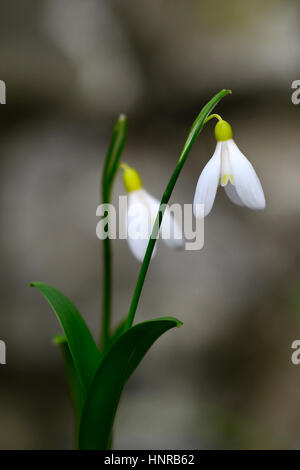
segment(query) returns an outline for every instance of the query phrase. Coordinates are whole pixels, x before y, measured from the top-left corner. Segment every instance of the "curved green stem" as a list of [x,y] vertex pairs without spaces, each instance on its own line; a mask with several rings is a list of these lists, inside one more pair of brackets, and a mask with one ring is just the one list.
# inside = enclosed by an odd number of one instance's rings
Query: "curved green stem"
[[161,201],[159,209],[148,244],[135,289],[129,311],[126,326],[127,330],[132,326],[145,279],[151,259],[152,254],[159,231],[166,205],[170,198],[176,182],[188,155],[198,135],[207,121],[208,116],[222,98],[232,92],[229,90],[222,90],[211,99],[207,105],[203,108],[193,124],[190,132],[184,146],[181,154],[174,171],[164,192]]
[[[103,172],[101,188],[102,204],[109,204],[110,200],[111,192],[115,176],[118,170],[119,162],[125,142],[127,131],[127,120],[125,115],[120,115],[120,116],[115,126],[106,157]],[[103,288],[102,311],[102,323],[100,343],[100,348],[103,352],[109,343],[110,331],[110,324],[111,304],[112,290],[111,286],[112,280],[112,271],[110,239],[108,237],[103,240]],[[108,228],[106,225],[105,229],[107,232]]]
[[219,121],[223,121],[222,117],[220,115],[216,114],[212,114],[208,116],[205,121],[205,124],[212,119],[215,118]]

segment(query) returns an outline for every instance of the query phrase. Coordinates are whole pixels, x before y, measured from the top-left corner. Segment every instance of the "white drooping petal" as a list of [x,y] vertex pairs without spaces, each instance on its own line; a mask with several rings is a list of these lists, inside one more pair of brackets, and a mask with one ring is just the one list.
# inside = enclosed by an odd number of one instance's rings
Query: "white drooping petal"
[[[173,214],[169,207],[170,206],[166,206],[163,216],[163,218],[160,229],[160,233],[163,240],[170,248],[180,249],[184,247],[184,238],[182,228],[176,217],[176,214]],[[146,193],[151,212],[151,216],[154,224],[160,205],[159,201],[148,193]],[[183,215],[180,206],[174,205],[174,209],[179,206],[180,214],[177,215],[179,216]]]
[[231,200],[234,203],[240,206],[244,206],[244,204],[237,193],[235,186],[228,182],[228,183],[224,188],[227,195]]
[[[132,252],[137,259],[142,262],[147,248],[152,229],[151,211],[148,202],[146,191],[141,189],[135,191],[129,192],[128,197],[127,220],[127,237],[129,246]],[[154,256],[156,249],[154,246],[152,257]]]
[[197,204],[204,204],[204,216],[208,215],[212,208],[215,198],[219,180],[220,176],[221,162],[221,150],[222,142],[218,142],[215,151],[213,155],[204,168],[199,178],[196,189],[195,193],[193,206],[193,210],[195,217],[199,216],[197,209]]
[[260,210],[265,208],[265,199],[263,190],[260,182],[253,167],[246,157],[245,157],[231,138],[227,143],[229,150],[230,163],[233,176],[233,182],[239,197],[243,204],[251,209]]
[[233,183],[233,179],[231,169],[229,157],[229,151],[228,146],[226,141],[223,141],[221,147],[221,160],[220,183],[222,187],[226,187],[228,183],[229,182]]

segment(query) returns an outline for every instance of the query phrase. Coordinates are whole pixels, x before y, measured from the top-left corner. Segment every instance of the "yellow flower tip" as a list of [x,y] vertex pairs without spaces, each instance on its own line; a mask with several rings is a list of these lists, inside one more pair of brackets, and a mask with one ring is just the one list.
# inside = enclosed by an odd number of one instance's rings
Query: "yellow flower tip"
[[123,179],[126,190],[129,192],[135,191],[142,188],[142,181],[138,172],[133,168],[124,163],[119,166],[124,170],[123,177]]
[[224,174],[221,179],[221,176],[220,179],[219,184],[222,186],[226,186],[228,182],[229,179],[232,185],[234,185],[233,175],[231,174]]
[[221,120],[216,124],[215,129],[215,136],[217,141],[225,141],[231,139],[232,139],[233,134],[232,133],[232,129],[230,125],[227,121]]

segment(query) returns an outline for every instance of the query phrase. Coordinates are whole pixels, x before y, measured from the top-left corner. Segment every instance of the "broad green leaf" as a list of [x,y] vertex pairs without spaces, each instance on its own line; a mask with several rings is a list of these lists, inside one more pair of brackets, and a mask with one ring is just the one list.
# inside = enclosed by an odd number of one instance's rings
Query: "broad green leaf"
[[87,396],[83,410],[81,419],[79,435],[79,449],[108,449],[115,415],[123,387],[146,353],[154,342],[165,332],[171,328],[181,326],[182,323],[176,319],[171,317],[167,317],[144,322],[136,325],[121,335],[113,344],[102,361],[99,367]]
[[75,367],[78,373],[78,379],[82,384],[83,390],[87,391],[92,382],[101,360],[101,356],[98,350],[94,340],[84,320],[76,308],[67,297],[55,288],[40,282],[34,282],[29,285],[37,288],[44,296],[51,306],[59,321],[63,329]]

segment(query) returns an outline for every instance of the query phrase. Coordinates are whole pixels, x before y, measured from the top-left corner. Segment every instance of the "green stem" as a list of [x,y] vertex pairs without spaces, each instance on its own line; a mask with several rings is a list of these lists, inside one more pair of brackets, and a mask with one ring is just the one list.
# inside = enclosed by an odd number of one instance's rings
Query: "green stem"
[[232,92],[229,90],[222,90],[212,98],[208,104],[201,110],[193,125],[186,141],[181,154],[174,171],[164,192],[161,201],[160,206],[153,228],[152,232],[143,261],[133,296],[128,315],[126,326],[127,330],[132,326],[145,279],[151,259],[152,254],[159,231],[166,205],[170,198],[175,185],[181,171],[188,155],[198,135],[207,121],[208,116],[222,98]]
[[216,114],[212,114],[208,116],[205,121],[205,124],[212,119],[215,118],[219,121],[223,121],[222,117],[220,115]]
[[[109,204],[114,179],[118,170],[119,162],[123,149],[127,132],[127,117],[121,114],[115,126],[108,150],[104,166],[101,189],[102,201],[103,204]],[[109,236],[103,240],[103,288],[102,311],[102,323],[100,343],[100,348],[103,352],[109,343],[110,335],[110,325],[112,290],[111,286],[112,282],[112,261],[110,241]],[[104,230],[108,230],[107,226]]]
[[105,350],[109,340],[110,332],[110,324],[111,302],[111,283],[112,279],[111,256],[110,242],[109,238],[103,239],[103,289],[102,312],[102,317],[101,340],[101,350]]

